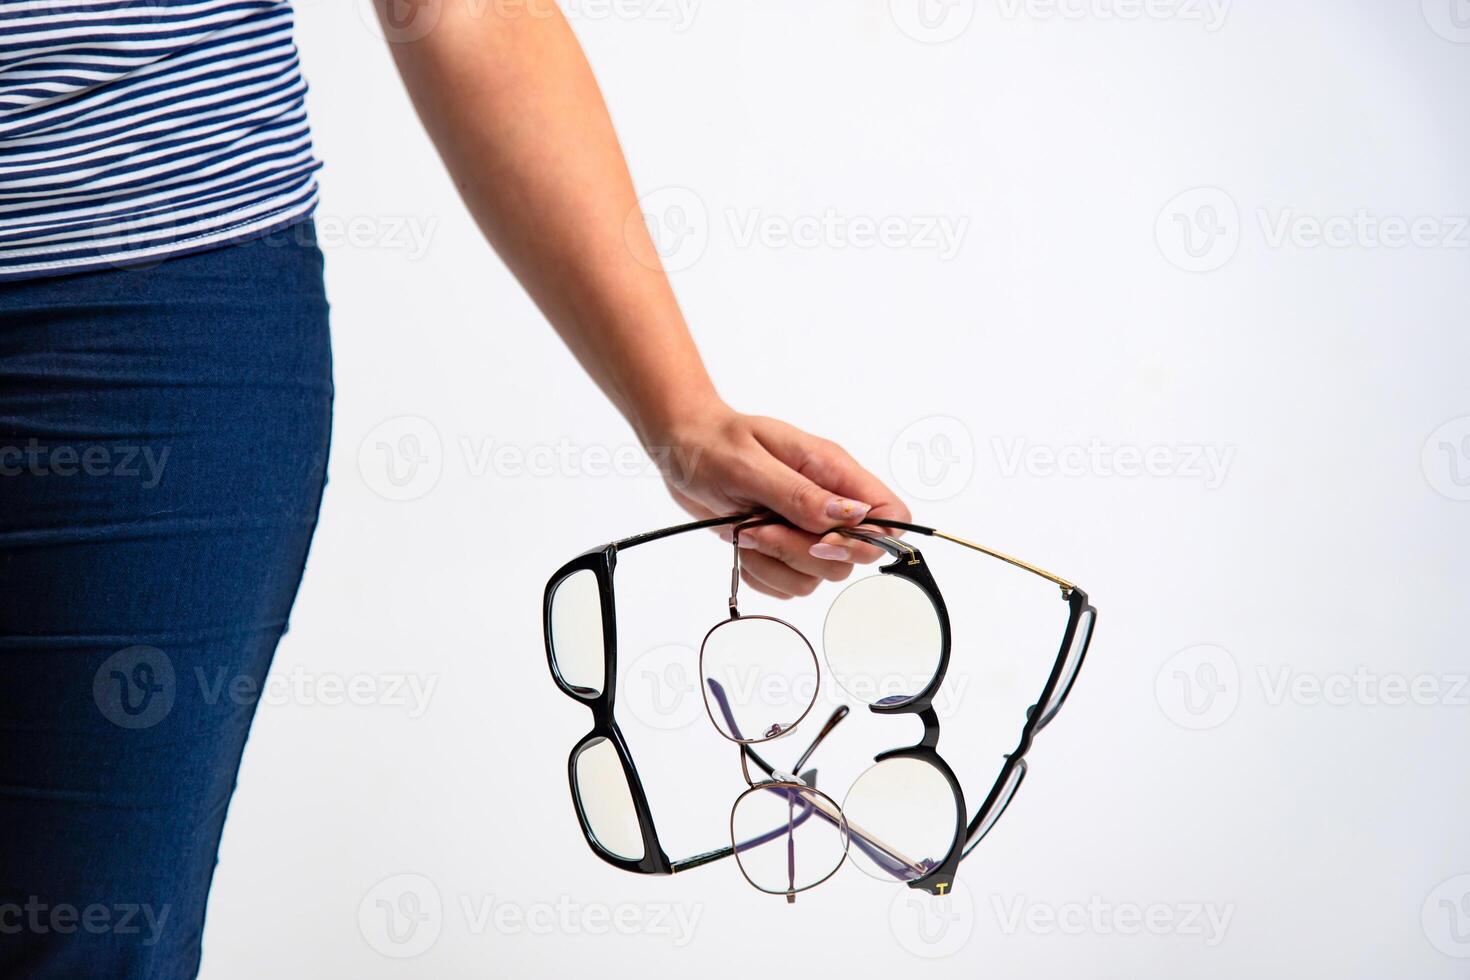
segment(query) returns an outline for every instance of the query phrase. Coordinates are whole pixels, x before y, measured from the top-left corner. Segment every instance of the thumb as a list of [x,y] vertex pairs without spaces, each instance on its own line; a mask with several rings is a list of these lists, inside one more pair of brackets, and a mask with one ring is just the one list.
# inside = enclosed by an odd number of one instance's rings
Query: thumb
[[859,524],[871,508],[869,504],[837,495],[815,483],[773,456],[766,456],[751,473],[749,486],[742,488],[751,501],[774,512],[806,531],[820,533],[836,525]]

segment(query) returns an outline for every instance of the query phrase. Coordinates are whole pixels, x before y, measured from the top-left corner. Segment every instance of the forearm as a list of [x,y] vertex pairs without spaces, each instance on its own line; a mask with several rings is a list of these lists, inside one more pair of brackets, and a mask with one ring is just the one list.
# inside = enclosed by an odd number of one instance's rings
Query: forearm
[[661,440],[676,418],[721,408],[645,227],[636,217],[637,200],[605,104],[578,42],[552,0],[529,0],[523,5],[444,2],[437,25],[422,39],[391,44],[393,55],[420,116],[480,228],[581,363],[646,442]]
[[455,0],[420,0],[419,14],[438,18],[424,38],[392,43],[393,54],[418,112],[481,229],[588,372],[630,422],[646,446],[675,451],[663,455],[665,480],[679,505],[699,517],[768,507],[796,526],[767,525],[741,536],[743,581],[769,595],[809,594],[822,579],[838,580],[851,572],[851,561],[873,561],[882,554],[874,547],[824,531],[873,515],[908,520],[908,511],[889,490],[838,446],[773,419],[735,414],[718,398],[683,319],[645,225],[606,107],[577,40],[552,0],[524,0],[503,4]]

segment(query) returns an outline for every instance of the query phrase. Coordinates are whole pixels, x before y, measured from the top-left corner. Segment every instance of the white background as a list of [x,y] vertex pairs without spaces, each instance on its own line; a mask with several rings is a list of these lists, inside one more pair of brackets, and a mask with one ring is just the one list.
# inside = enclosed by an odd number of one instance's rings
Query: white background
[[[568,7],[601,81],[695,334],[727,399],[836,439],[908,496],[918,519],[1026,557],[1082,583],[1100,610],[1099,632],[1072,701],[1031,751],[1032,774],[995,834],[964,865],[954,901],[934,907],[847,869],[793,906],[751,890],[727,862],[674,878],[634,878],[599,862],[581,841],[567,793],[564,757],[590,718],[550,684],[537,619],[545,576],[585,547],[680,519],[629,435],[477,235],[414,118],[363,0],[299,0],[300,38],[319,153],[338,395],[330,485],[305,581],[273,674],[287,687],[260,707],[226,832],[205,941],[205,977],[437,977],[915,975],[921,971],[1000,977],[1462,976],[1470,962],[1470,689],[1465,688],[1470,467],[1467,315],[1470,9],[1463,0],[1265,2],[937,0],[581,1]],[[676,856],[718,844],[740,778],[733,751],[674,709],[624,719],[668,850]],[[940,743],[977,803],[1035,693],[1033,651],[978,642],[957,633],[955,677],[970,685]],[[644,612],[627,616],[624,670],[670,662],[722,613],[725,549],[705,537],[681,544],[637,567]],[[838,796],[871,750],[912,735],[858,713],[823,752],[823,784]],[[949,602],[982,619],[995,597],[953,585]],[[358,685],[357,704],[327,703],[335,680]],[[788,610],[818,622],[830,590]],[[390,933],[385,910],[412,910],[421,918]]]

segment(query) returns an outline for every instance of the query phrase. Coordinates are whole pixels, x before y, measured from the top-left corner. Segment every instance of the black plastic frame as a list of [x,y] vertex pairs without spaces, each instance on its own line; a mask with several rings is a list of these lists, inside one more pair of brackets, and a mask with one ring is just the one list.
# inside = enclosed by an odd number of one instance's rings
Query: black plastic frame
[[[567,759],[568,782],[580,828],[590,849],[602,860],[622,870],[645,874],[673,874],[733,855],[733,846],[725,846],[681,860],[671,860],[659,841],[647,794],[614,717],[617,670],[617,634],[613,577],[618,551],[684,532],[736,523],[745,518],[737,516],[693,522],[626,538],[585,552],[563,565],[549,579],[543,597],[543,634],[549,670],[558,688],[569,697],[587,706],[593,713],[593,728],[575,744]],[[612,742],[626,776],[644,846],[644,855],[636,860],[618,856],[597,841],[584,811],[576,776],[576,762],[580,752],[599,737]],[[557,668],[552,631],[552,609],[556,589],[572,575],[583,570],[591,570],[597,578],[601,613],[604,652],[602,690],[594,691],[567,683]],[[771,768],[752,753],[752,757],[769,775]]]
[[[1085,592],[1073,584],[1061,586],[1061,596],[1069,605],[1068,620],[1056,659],[1041,693],[1026,713],[1026,722],[1016,749],[1007,755],[1000,774],[975,815],[968,823],[959,842],[959,853],[950,855],[954,866],[976,846],[985,835],[978,833],[997,806],[1003,811],[1014,798],[1028,771],[1024,758],[1031,748],[1035,735],[1050,723],[1051,718],[1042,718],[1040,709],[1049,702],[1061,678],[1071,646],[1084,613],[1091,615],[1090,626],[1077,662],[1052,718],[1060,711],[1079,676],[1095,632],[1097,613]],[[864,524],[936,537],[935,529],[914,523],[869,518]],[[1020,772],[1017,782],[1008,795],[1001,797],[1013,770],[1018,768]],[[944,664],[948,663],[948,619],[945,615],[946,645]],[[1000,817],[998,812],[986,828],[986,835]],[[925,743],[929,738],[929,723],[926,718]],[[919,887],[928,879],[921,879],[910,886]],[[972,547],[965,542],[949,539],[962,546]],[[944,680],[941,672],[937,682]],[[937,691],[938,682],[931,686]],[[937,718],[935,724],[937,740]]]

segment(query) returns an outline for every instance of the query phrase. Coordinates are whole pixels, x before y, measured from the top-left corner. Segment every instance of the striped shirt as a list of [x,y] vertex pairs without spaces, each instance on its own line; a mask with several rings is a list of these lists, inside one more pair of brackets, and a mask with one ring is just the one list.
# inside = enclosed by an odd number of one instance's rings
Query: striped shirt
[[316,205],[316,168],[304,106],[305,89],[292,36],[293,15],[287,0],[0,0],[0,280],[126,265],[256,236],[303,219]]

